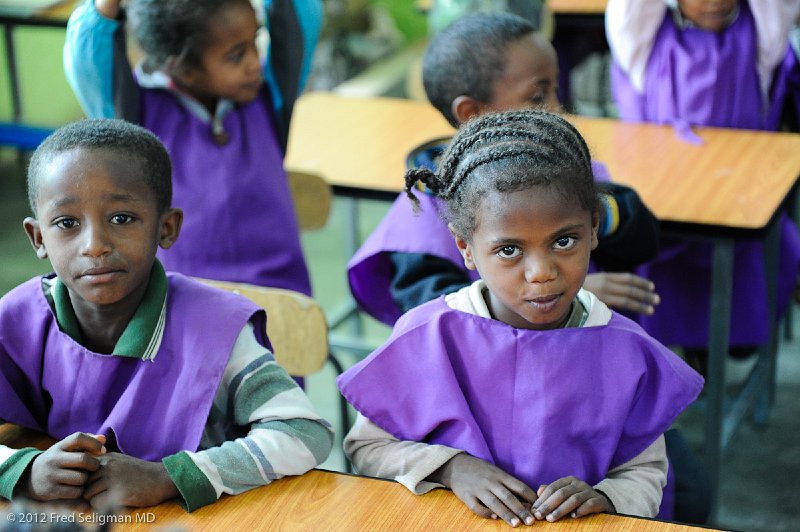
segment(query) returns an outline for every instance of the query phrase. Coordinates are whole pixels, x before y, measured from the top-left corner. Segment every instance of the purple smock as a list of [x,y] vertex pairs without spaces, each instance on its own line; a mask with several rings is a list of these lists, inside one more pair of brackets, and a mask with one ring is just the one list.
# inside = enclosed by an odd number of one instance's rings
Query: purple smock
[[176,97],[167,90],[141,88],[141,125],[156,134],[168,150],[173,163],[173,206],[184,209],[184,219],[180,237],[171,248],[159,251],[158,256],[167,271],[176,271],[193,276],[289,289],[310,295],[310,282],[300,243],[300,231],[286,175],[273,117],[268,106],[269,95],[263,87],[260,96],[251,102],[236,106],[222,119],[228,142],[221,146],[215,143],[209,126],[176,101]]
[[[618,64],[612,65],[612,89],[622,119],[627,121],[682,124],[762,130],[776,129],[777,123],[762,96],[757,69],[757,39],[755,23],[747,2],[740,1],[738,15],[732,24],[720,33],[694,28],[679,28],[668,11],[658,32],[646,67],[644,93],[638,93]],[[645,330],[664,344],[696,348],[707,347],[708,339],[712,252],[712,244],[663,237],[657,258],[636,270],[638,274],[653,281],[662,300],[653,316],[641,316],[638,320]],[[769,338],[765,275],[762,241],[739,240],[735,246],[731,311],[730,346],[741,347],[764,344]],[[780,263],[778,275],[778,316],[782,315],[789,304],[800,266],[800,236],[796,227],[785,213],[780,218]]]
[[247,322],[253,320],[260,343],[269,346],[265,333],[265,314],[247,299],[199,283],[179,274],[169,274],[165,328],[161,345],[154,360],[95,353],[82,346],[61,330],[43,291],[41,277],[34,278],[14,289],[0,300],[0,419],[43,432],[59,440],[77,431],[105,435],[114,439],[121,452],[144,460],[155,461],[184,450],[193,451],[198,449],[213,401],[235,342]]
[[513,328],[505,323],[450,309],[442,297],[407,312],[397,323],[387,343],[338,378],[339,389],[356,410],[398,439],[450,446],[492,463],[534,488],[572,474],[593,486],[604,479],[608,471],[634,458],[654,442],[698,395],[704,380],[673,353],[647,335],[637,324],[615,312],[605,326],[538,331]]

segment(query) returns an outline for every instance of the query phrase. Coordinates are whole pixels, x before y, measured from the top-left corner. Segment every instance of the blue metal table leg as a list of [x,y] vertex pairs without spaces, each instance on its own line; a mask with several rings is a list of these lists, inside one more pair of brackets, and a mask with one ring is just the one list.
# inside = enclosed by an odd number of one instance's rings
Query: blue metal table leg
[[731,309],[734,241],[730,238],[716,239],[714,245],[709,328],[709,339],[708,370],[705,387],[705,392],[708,409],[706,421],[704,457],[710,481],[714,503],[711,515],[711,522],[716,521],[717,505],[716,501],[719,493],[722,451],[722,429],[724,414],[725,376],[725,361],[728,352]]
[[778,214],[764,241],[764,257],[767,294],[767,307],[769,339],[767,344],[759,350],[759,362],[763,363],[766,368],[766,384],[760,392],[755,406],[753,419],[756,424],[762,426],[767,423],[769,408],[773,404],[775,391],[777,346],[778,340],[777,307],[777,280],[779,273],[781,220]]

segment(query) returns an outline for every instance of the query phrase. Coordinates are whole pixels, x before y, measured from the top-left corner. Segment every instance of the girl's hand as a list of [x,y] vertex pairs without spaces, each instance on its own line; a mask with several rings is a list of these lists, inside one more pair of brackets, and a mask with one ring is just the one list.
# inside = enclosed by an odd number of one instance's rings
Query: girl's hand
[[95,7],[100,14],[107,18],[114,20],[118,18],[121,8],[124,7],[124,0],[95,0]]
[[118,506],[141,507],[156,505],[166,500],[177,497],[179,493],[162,463],[147,461],[119,453],[111,452],[99,458],[101,467],[89,476],[83,496],[94,508],[104,510]]
[[473,512],[482,517],[496,519],[501,518],[513,527],[523,523],[528,525],[533,524],[534,518],[529,509],[532,502],[536,499],[536,495],[529,486],[495,466],[465,453],[461,453],[455,456],[430,476],[429,480],[441,483],[450,488]]
[[615,273],[601,272],[586,275],[583,287],[593,293],[604,303],[609,307],[616,310],[630,311],[651,316],[660,300],[653,283],[649,280],[631,273]]
[[566,515],[576,518],[595,513],[605,512],[610,513],[616,513],[615,509],[606,496],[595,490],[586,483],[574,477],[570,476],[558,480],[548,485],[541,485],[538,490],[538,499],[533,503],[532,510],[537,519],[553,522]]
[[97,471],[100,467],[99,457],[105,453],[105,436],[94,436],[89,434],[77,432],[57,442],[33,460],[30,468],[19,481],[18,494],[35,500],[44,501],[80,498],[90,473]]

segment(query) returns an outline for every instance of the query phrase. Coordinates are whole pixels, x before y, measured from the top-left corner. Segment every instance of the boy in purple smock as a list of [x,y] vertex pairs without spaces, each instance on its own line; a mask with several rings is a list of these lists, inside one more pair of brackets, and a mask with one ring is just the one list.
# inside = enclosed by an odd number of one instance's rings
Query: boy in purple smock
[[0,446],[0,497],[42,500],[85,499],[95,508],[152,506],[174,498],[189,511],[217,500],[222,494],[236,494],[287,475],[300,475],[324,461],[332,448],[331,424],[320,418],[301,389],[274,360],[266,333],[264,312],[246,299],[202,284],[180,274],[166,274],[155,253],[174,244],[181,228],[182,211],[171,207],[171,164],[167,151],[151,132],[124,121],[103,119],[77,122],[56,130],[34,153],[28,171],[28,194],[34,217],[25,218],[24,227],[39,259],[49,259],[55,273],[31,279],[0,298],[0,419],[47,433],[58,441],[45,452]]
[[[785,76],[775,76],[782,61],[788,58],[788,34],[800,11],[800,2],[764,0],[610,0],[606,12],[606,29],[614,61],[612,68],[612,89],[622,120],[675,124],[679,132],[692,125],[768,130],[776,129],[786,93]],[[665,344],[683,346],[704,365],[708,333],[708,307],[711,265],[710,245],[663,238],[658,258],[640,268],[639,272],[654,281],[662,298],[658,311],[650,316],[642,316],[640,322],[647,331]],[[735,354],[745,354],[768,340],[766,290],[761,243],[756,241],[739,241],[735,250],[730,343]],[[781,254],[778,278],[778,312],[780,316],[789,303],[800,270],[800,234],[787,215],[781,218]]]
[[[461,18],[435,36],[426,50],[423,61],[423,79],[428,100],[454,127],[484,112],[532,107],[555,111],[559,109],[557,97],[558,63],[554,47],[534,30],[530,22],[513,14],[481,12]],[[348,278],[354,298],[368,314],[391,326],[402,313],[439,296],[467,285],[476,279],[477,274],[465,268],[446,225],[440,219],[441,201],[432,195],[420,195],[421,210],[415,213],[410,200],[401,194],[379,225],[348,264]],[[612,308],[635,313],[652,313],[659,300],[652,282],[628,272],[643,261],[654,257],[657,251],[658,222],[631,188],[611,183],[604,165],[593,161],[594,179],[605,183],[598,250],[592,257],[599,270],[587,276],[586,287]],[[450,139],[443,139],[410,158],[409,165],[435,168],[435,160]]]
[[[293,104],[304,84],[323,17],[320,0],[264,0],[264,8],[270,40],[266,61],[262,64],[255,42],[262,27],[249,0],[129,0],[125,11],[120,0],[88,0],[76,9],[69,21],[64,56],[67,77],[88,117],[125,118],[154,132],[166,146],[173,160],[175,203],[185,211],[181,241],[158,255],[167,270],[194,276],[290,289],[310,294],[311,286],[301,247],[298,224],[283,164]],[[126,54],[124,21],[130,26],[145,56],[132,77]]]
[[669,470],[663,433],[700,392],[704,380],[673,353],[647,335],[636,323],[614,312],[583,287],[591,252],[598,244],[600,203],[587,146],[578,132],[558,115],[532,110],[485,114],[465,124],[455,135],[436,173],[419,168],[406,173],[406,191],[412,199],[417,180],[446,202],[444,213],[466,266],[481,273],[479,281],[407,312],[397,323],[387,343],[338,378],[340,389],[360,415],[344,442],[346,453],[360,473],[395,479],[419,495],[441,485],[449,488],[478,515],[502,519],[512,526],[606,512],[656,516]]

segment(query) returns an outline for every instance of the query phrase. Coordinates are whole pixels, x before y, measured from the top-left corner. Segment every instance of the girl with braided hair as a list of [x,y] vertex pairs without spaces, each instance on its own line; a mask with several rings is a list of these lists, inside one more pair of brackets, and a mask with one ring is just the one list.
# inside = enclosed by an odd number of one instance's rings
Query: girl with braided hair
[[668,470],[663,434],[680,412],[696,398],[704,382],[700,376],[632,321],[612,311],[583,287],[591,250],[597,245],[598,195],[586,144],[574,127],[554,113],[526,110],[483,115],[470,121],[455,135],[437,171],[411,169],[406,176],[406,193],[413,199],[417,180],[446,202],[445,216],[466,266],[480,272],[480,279],[469,286],[413,309],[399,319],[388,342],[339,378],[339,388],[360,414],[344,443],[346,453],[360,473],[398,480],[417,495],[445,485],[481,517],[501,518],[511,525],[612,511],[651,517],[657,513]]

